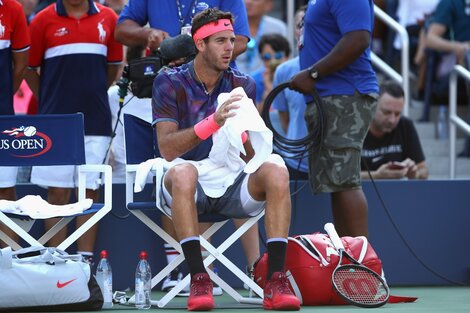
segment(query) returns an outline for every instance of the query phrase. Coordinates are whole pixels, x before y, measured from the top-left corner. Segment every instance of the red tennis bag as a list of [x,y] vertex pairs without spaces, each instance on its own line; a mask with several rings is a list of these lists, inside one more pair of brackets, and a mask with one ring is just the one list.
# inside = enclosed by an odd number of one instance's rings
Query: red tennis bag
[[[339,255],[328,236],[321,233],[315,233],[307,235],[300,235],[288,238],[288,242],[285,269],[288,277],[291,289],[301,301],[302,305],[312,306],[317,305],[336,305],[347,304],[337,295],[332,286],[331,280],[332,274],[339,261]],[[366,238],[362,236],[358,237],[342,237],[341,239],[346,251],[359,262],[366,266],[380,275],[382,275],[382,263]],[[265,283],[267,272],[267,253],[265,253],[254,266],[254,280],[263,288]]]

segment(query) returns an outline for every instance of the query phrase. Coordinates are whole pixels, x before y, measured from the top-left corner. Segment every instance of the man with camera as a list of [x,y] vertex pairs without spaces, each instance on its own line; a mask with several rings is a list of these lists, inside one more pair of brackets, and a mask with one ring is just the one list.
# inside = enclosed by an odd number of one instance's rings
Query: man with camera
[[[284,265],[290,216],[290,199],[288,171],[280,158],[273,158],[262,163],[256,171],[251,174],[244,173],[242,169],[234,174],[234,183],[226,189],[224,194],[217,199],[206,196],[207,190],[202,184],[197,168],[189,160],[203,160],[207,158],[212,147],[212,135],[230,119],[236,115],[235,110],[239,109],[242,95],[234,94],[217,109],[217,98],[219,94],[229,92],[241,86],[252,101],[255,97],[255,84],[252,79],[236,70],[228,67],[233,55],[235,40],[232,14],[213,9],[208,9],[194,16],[191,33],[198,51],[194,60],[179,67],[163,71],[156,77],[153,89],[153,120],[156,130],[158,146],[162,155],[168,162],[180,157],[189,162],[183,162],[170,168],[163,176],[162,195],[165,203],[170,209],[175,229],[191,274],[190,295],[188,301],[188,310],[209,310],[213,308],[212,283],[204,267],[199,239],[198,215],[207,212],[217,212],[228,216],[239,217],[256,215],[266,206],[265,222],[267,237],[268,263],[268,281],[265,288],[264,308],[280,310],[300,310],[300,302],[290,291],[284,269]],[[248,156],[239,156],[247,163],[255,154],[249,138],[245,134],[244,146]],[[240,105],[251,105],[243,102]]]
[[[237,24],[234,29],[236,36],[236,40],[233,55],[233,59],[246,50],[246,45],[250,36],[249,33],[247,15],[243,0],[224,1],[220,0],[203,2],[196,0],[161,0],[157,1],[145,0],[129,0],[120,15],[115,35],[117,40],[128,46],[133,46],[138,45],[148,47],[151,51],[155,51],[160,45],[163,40],[168,37],[173,37],[179,34],[190,34],[193,15],[209,7],[216,7],[224,11],[232,12],[237,20]],[[146,27],[147,23],[151,27]]]

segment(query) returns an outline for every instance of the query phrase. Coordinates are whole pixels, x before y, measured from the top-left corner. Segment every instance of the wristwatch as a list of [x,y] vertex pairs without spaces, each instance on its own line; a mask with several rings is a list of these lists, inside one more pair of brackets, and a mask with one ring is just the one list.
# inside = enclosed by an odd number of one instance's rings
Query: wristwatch
[[318,69],[313,66],[309,67],[308,69],[310,77],[314,80],[316,80],[320,77]]

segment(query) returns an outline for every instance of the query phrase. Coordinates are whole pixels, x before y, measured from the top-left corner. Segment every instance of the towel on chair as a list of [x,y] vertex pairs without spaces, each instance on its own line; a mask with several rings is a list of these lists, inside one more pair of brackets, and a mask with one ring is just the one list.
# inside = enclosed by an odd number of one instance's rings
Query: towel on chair
[[[233,94],[242,94],[243,98],[236,103],[240,105],[234,117],[227,119],[222,127],[212,135],[213,144],[208,158],[198,161],[186,160],[179,158],[169,162],[161,158],[151,159],[141,163],[136,172],[134,192],[141,192],[145,184],[149,173],[154,170],[156,178],[156,194],[161,195],[161,184],[165,172],[175,165],[183,163],[192,163],[198,171],[198,180],[206,195],[213,198],[221,197],[233,183],[240,172],[253,173],[267,160],[284,165],[284,162],[280,156],[272,154],[272,132],[266,126],[260,116],[252,100],[248,98],[243,88],[239,87],[228,93],[223,93],[218,96],[218,107],[222,104]],[[244,131],[248,132],[255,154],[253,158],[246,164],[240,156],[240,153],[246,154],[242,141],[241,136]],[[166,211],[161,202],[161,197],[157,196],[157,207]]]
[[29,216],[34,219],[45,219],[55,217],[71,216],[77,214],[83,213],[83,211],[91,207],[93,201],[90,199],[85,199],[75,203],[64,205],[53,205],[44,200],[38,195],[28,195],[16,201],[0,200],[0,210],[4,213],[10,213],[20,215]]

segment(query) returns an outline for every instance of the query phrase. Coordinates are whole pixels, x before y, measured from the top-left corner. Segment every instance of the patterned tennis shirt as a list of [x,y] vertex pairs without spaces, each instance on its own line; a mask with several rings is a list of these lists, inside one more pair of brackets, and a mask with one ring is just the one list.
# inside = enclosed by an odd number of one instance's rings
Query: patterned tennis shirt
[[[249,98],[254,101],[256,96],[256,89],[254,80],[250,77],[230,67],[224,71],[217,85],[211,94],[206,94],[204,87],[195,77],[193,61],[179,67],[163,70],[156,78],[153,85],[152,111],[153,121],[153,125],[162,121],[171,121],[177,123],[180,129],[185,129],[193,126],[201,120],[215,112],[217,105],[217,98],[220,93],[227,93],[238,87],[242,87]],[[212,144],[211,136],[199,145],[181,157],[187,160],[201,160],[208,157]]]

